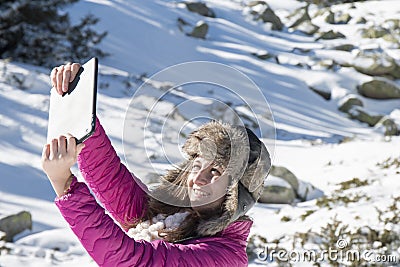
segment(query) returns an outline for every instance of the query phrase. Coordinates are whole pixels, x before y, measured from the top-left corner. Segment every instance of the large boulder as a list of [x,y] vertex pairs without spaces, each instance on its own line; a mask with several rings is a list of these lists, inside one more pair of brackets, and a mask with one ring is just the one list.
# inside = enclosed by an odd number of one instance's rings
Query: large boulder
[[26,211],[25,211],[20,212],[20,213],[7,216],[0,219],[0,232],[4,232],[5,234],[2,239],[8,242],[12,242],[15,235],[16,235],[22,232],[27,229],[32,230],[32,218],[30,213]]
[[387,53],[382,53],[377,51],[367,52],[363,52],[359,53],[353,61],[352,65],[358,72],[372,76],[391,76],[395,77],[400,75],[395,71],[398,65],[394,59],[386,54]]
[[290,170],[285,167],[281,166],[272,166],[270,170],[270,175],[281,178],[291,185],[291,186],[295,192],[297,192],[299,185],[298,179],[297,178]]
[[372,80],[364,83],[358,86],[357,87],[358,92],[362,95],[369,98],[378,99],[399,99],[400,97],[400,87],[395,83],[394,83],[387,79],[383,78],[375,78]]
[[296,195],[291,185],[283,179],[276,177],[270,175],[266,180],[264,184],[264,189],[258,201],[261,203],[284,204],[290,204],[294,202]]

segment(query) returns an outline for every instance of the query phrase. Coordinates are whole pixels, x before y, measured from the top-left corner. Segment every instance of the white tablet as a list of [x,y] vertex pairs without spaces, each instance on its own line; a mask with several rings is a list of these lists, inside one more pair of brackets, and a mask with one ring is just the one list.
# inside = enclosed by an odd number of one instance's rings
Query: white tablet
[[47,142],[51,142],[52,139],[57,138],[62,135],[70,134],[75,137],[78,143],[80,143],[87,139],[95,131],[96,111],[97,77],[98,73],[98,62],[97,58],[93,58],[83,65],[74,80],[70,83],[68,91],[60,96],[54,88],[51,89],[50,98],[49,116],[48,127]]

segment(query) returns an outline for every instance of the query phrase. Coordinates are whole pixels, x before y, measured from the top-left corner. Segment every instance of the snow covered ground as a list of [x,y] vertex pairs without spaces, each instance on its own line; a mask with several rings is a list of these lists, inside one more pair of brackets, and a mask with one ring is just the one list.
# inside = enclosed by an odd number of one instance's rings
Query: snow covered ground
[[[379,39],[362,39],[359,33],[360,24],[331,25],[317,18],[313,22],[324,30],[334,29],[346,34],[345,39],[315,41],[314,37],[295,32],[270,30],[265,24],[253,20],[248,10],[241,5],[242,1],[214,0],[204,2],[216,12],[216,18],[208,18],[190,12],[180,3],[168,1],[85,0],[74,5],[68,10],[73,18],[78,19],[90,11],[101,19],[96,27],[100,31],[108,30],[108,35],[99,46],[111,56],[100,60],[98,115],[119,155],[139,177],[148,178],[155,172],[160,172],[179,159],[178,147],[182,144],[184,135],[207,118],[232,119],[232,113],[250,114],[258,119],[260,129],[256,128],[273,153],[273,164],[287,167],[301,180],[312,184],[323,191],[326,196],[333,196],[341,183],[357,177],[362,181],[367,181],[366,185],[341,191],[351,194],[355,193],[365,197],[347,204],[337,203],[332,207],[319,206],[316,199],[292,205],[257,204],[249,214],[255,220],[251,235],[259,235],[269,240],[321,228],[334,216],[354,229],[363,225],[381,227],[375,207],[385,209],[400,193],[399,166],[381,167],[386,160],[399,159],[400,137],[383,137],[381,130],[350,119],[337,108],[338,102],[345,94],[356,93],[356,85],[371,78],[349,67],[342,67],[335,71],[318,66],[316,58],[332,59],[353,62],[354,54],[326,48],[349,42],[358,48],[377,47],[400,58],[400,50]],[[40,166],[41,151],[46,139],[50,83],[48,77],[50,70],[19,63],[0,60],[0,216],[26,210],[32,213],[33,228],[18,235],[13,243],[0,243],[0,266],[96,266],[81,246],[64,221],[53,203],[55,195]],[[158,75],[150,87],[140,87],[143,81],[136,79],[144,74],[149,77],[173,65],[193,61],[209,61],[232,67],[242,73],[232,77],[230,70],[217,74],[219,81],[229,81],[228,86],[242,85],[232,91],[238,92],[239,98],[214,83],[185,84],[173,90],[165,90],[174,79]],[[350,9],[354,18],[365,16],[370,23],[380,24],[385,19],[400,17],[400,1],[385,0],[356,3],[353,10],[347,5],[336,6],[337,11]],[[369,110],[390,116],[400,124],[400,100],[372,100],[361,97]],[[180,31],[177,25],[178,17],[194,25],[200,20],[207,22],[210,27],[206,40],[192,38]],[[292,0],[282,1],[266,1],[282,20],[302,3]],[[127,110],[130,125],[148,131],[144,139],[129,137],[123,127]],[[308,86],[331,90],[332,98],[328,101],[311,91]],[[273,60],[261,60],[251,54],[267,51],[279,59],[280,64]],[[154,159],[150,171],[145,158],[131,160],[131,153],[144,153]],[[242,82],[245,76],[254,82],[260,91]],[[268,263],[258,260],[250,262],[251,266],[264,266]],[[198,78],[198,73],[188,71],[189,78]],[[255,119],[250,116],[243,120],[249,124]],[[298,64],[308,64],[311,68],[298,68]],[[182,129],[182,137],[177,134],[172,129]],[[151,106],[156,102],[158,106],[150,114]],[[283,240],[282,245],[289,244],[291,240]],[[309,50],[306,54],[298,53],[299,50]],[[211,71],[206,78],[213,79]],[[311,210],[310,216],[301,216]],[[318,12],[311,7],[310,12]],[[162,94],[162,101],[157,101]]]

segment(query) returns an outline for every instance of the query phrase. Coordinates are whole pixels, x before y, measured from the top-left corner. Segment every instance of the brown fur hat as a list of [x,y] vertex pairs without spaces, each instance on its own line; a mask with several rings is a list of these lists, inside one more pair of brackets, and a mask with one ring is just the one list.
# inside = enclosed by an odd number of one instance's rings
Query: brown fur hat
[[271,164],[270,156],[265,146],[250,129],[240,126],[235,126],[213,121],[205,124],[195,131],[191,133],[183,147],[183,151],[189,156],[189,161],[200,155],[220,166],[224,167],[231,179],[227,190],[227,194],[223,206],[223,211],[222,215],[207,221],[200,222],[196,232],[202,236],[206,236],[216,234],[226,228],[229,224],[245,214],[250,207],[246,203],[239,203],[240,199],[243,199],[243,194],[248,195],[251,200],[250,206],[252,206],[259,198],[262,192],[264,180],[267,177]]

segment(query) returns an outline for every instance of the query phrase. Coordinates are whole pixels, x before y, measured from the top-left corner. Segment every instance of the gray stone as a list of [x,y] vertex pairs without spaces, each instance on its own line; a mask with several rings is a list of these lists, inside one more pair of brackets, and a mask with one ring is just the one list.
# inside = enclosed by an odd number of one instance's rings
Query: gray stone
[[315,25],[310,21],[304,21],[298,25],[294,27],[293,28],[293,29],[301,32],[305,34],[310,35],[310,36],[315,34],[320,28],[320,27]]
[[[368,55],[361,55],[357,57],[354,61],[353,66],[358,72],[372,76],[380,76],[387,75],[393,72],[397,66],[393,58],[381,53],[374,53],[376,54]],[[369,60],[373,62],[373,63],[368,66],[366,66],[361,63],[365,61],[365,60]]]
[[208,32],[209,27],[208,24],[203,21],[199,21],[193,29],[191,33],[187,34],[190,36],[196,38],[205,39]]
[[262,203],[283,204],[290,204],[294,202],[296,196],[295,192],[289,183],[282,179],[276,177],[270,176],[264,185],[264,189],[258,201],[258,202]]
[[258,17],[258,18],[256,19],[261,20],[265,23],[271,23],[272,25],[272,30],[282,30],[284,25],[283,24],[280,19],[274,12],[271,8],[267,7]]
[[331,11],[330,10],[328,14],[325,18],[325,22],[329,23],[330,24],[335,24],[335,14]]
[[352,18],[348,13],[344,13],[340,15],[335,19],[335,23],[338,24],[347,24]]
[[197,2],[185,2],[185,4],[188,10],[192,12],[196,13],[203,16],[215,18],[215,14],[213,10],[208,7],[207,6],[205,3]]
[[339,107],[338,109],[343,112],[347,112],[355,106],[358,106],[363,107],[363,104],[361,100],[355,95],[349,95],[345,97],[340,101],[339,102]]
[[367,22],[367,20],[363,17],[361,17],[357,19],[356,24],[366,24]]
[[361,107],[355,106],[349,110],[348,113],[352,119],[355,119],[361,122],[366,123],[370,126],[375,126],[378,122],[378,121],[382,119],[383,116],[381,115],[374,115],[370,114],[364,109]]
[[394,120],[387,116],[385,116],[374,126],[377,128],[382,128],[385,136],[392,136],[399,135],[399,129]]
[[270,170],[270,175],[281,178],[282,179],[289,183],[293,189],[293,190],[297,192],[299,184],[297,177],[289,170],[285,167],[281,166],[272,166]]
[[309,87],[310,89],[322,97],[326,100],[330,100],[331,98],[331,92],[326,90],[320,89],[313,87]]
[[251,54],[256,57],[262,60],[266,60],[274,57],[275,56],[267,51],[257,51],[259,52],[251,53]]
[[350,52],[351,51],[355,48],[355,46],[351,44],[343,44],[341,45],[335,46],[333,49],[337,50]]
[[371,26],[370,28],[364,29],[361,30],[361,36],[364,38],[380,38],[388,34],[390,34],[390,31],[380,26]]
[[0,220],[0,231],[5,233],[5,237],[3,237],[4,240],[8,242],[12,242],[15,235],[16,235],[22,232],[27,229],[32,230],[32,218],[30,213],[26,211],[22,211],[17,214],[10,215],[2,218]]
[[316,40],[321,40],[319,39],[326,40],[330,40],[334,39],[345,38],[345,35],[341,34],[343,33],[332,31],[334,30],[331,30],[327,32],[323,32]]
[[376,99],[399,99],[400,97],[400,87],[396,84],[387,79],[383,78],[375,78],[372,80],[364,83],[358,86],[357,89],[360,94],[366,97]]
[[288,17],[289,19],[294,17],[296,18],[293,23],[288,27],[290,28],[294,28],[307,21],[311,21],[311,18],[308,11],[308,6],[310,5],[306,5],[305,7],[295,10],[293,14],[292,14]]

